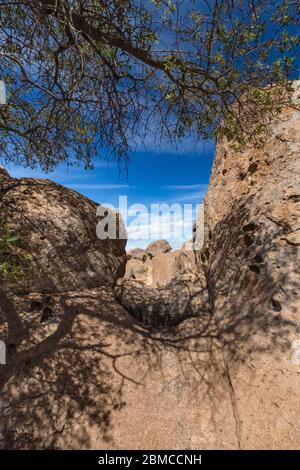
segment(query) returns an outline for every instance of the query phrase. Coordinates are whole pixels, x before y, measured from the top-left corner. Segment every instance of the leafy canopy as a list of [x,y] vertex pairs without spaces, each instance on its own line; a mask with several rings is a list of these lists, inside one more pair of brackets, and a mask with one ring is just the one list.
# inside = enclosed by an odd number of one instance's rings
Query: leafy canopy
[[7,105],[0,108],[0,154],[2,159],[33,167],[39,165],[47,171],[65,159],[71,163],[81,161],[89,168],[96,154],[109,151],[121,162],[127,159],[128,145],[152,133],[163,139],[179,139],[191,133],[206,139],[222,134],[242,145],[250,141],[260,142],[265,124],[271,115],[276,114],[286,102],[291,80],[295,75],[297,65],[295,59],[299,46],[300,1],[282,0],[82,0],[7,0],[0,3],[0,47],[1,79],[5,81],[7,89]]

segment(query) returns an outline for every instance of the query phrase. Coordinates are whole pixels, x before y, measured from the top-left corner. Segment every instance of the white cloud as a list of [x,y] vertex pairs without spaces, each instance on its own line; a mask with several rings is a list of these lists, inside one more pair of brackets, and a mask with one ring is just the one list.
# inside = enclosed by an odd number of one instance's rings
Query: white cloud
[[198,192],[189,193],[185,193],[176,197],[175,197],[168,202],[170,203],[183,202],[192,201],[196,203],[196,204],[200,204],[202,201],[206,193],[206,191],[196,191]]
[[183,242],[190,239],[192,235],[192,227],[195,220],[195,214],[187,214],[182,213],[182,216],[179,215],[174,217],[170,216],[166,218],[160,217],[152,219],[150,213],[147,218],[139,219],[134,219],[127,225],[127,231],[128,239],[132,241],[135,240],[146,240],[148,241],[163,238],[170,240],[180,240]]
[[72,189],[85,190],[100,190],[119,189],[127,189],[131,187],[129,185],[121,184],[70,184],[66,186]]
[[133,153],[138,152],[165,153],[170,153],[179,155],[183,155],[193,153],[198,153],[200,152],[205,155],[207,153],[213,152],[215,145],[214,140],[200,140],[191,136],[187,136],[186,138],[174,141],[167,140],[163,139],[161,140],[157,133],[148,129],[147,135],[143,138],[136,142],[132,149]]
[[175,190],[198,190],[206,191],[208,187],[208,185],[206,184],[196,184],[192,185],[170,185],[162,186],[162,189]]

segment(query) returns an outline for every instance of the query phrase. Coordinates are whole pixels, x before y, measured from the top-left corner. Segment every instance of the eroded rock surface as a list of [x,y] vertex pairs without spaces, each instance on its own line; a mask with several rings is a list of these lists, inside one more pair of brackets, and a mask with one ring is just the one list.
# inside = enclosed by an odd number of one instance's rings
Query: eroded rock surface
[[0,218],[3,223],[7,224],[9,232],[18,238],[18,245],[12,248],[27,259],[24,275],[9,284],[0,280],[0,290],[20,292],[41,291],[53,292],[96,287],[102,285],[113,285],[118,277],[122,276],[125,271],[126,256],[125,249],[126,240],[98,240],[96,233],[96,227],[99,220],[96,215],[96,203],[77,193],[48,180],[25,178],[18,179],[10,178],[7,172],[0,171]]
[[190,270],[195,268],[197,264],[196,261],[196,254],[193,248],[193,242],[192,240],[184,243],[183,244],[179,251],[178,258],[178,265],[181,271],[186,269]]
[[236,448],[237,444],[234,420],[230,406],[230,392],[218,348],[212,345],[209,335],[210,317],[187,320],[173,329],[171,335],[147,330],[116,302],[110,287],[99,288],[51,294],[51,307],[55,316],[41,323],[42,309],[48,301],[44,294],[34,293],[22,296],[7,296],[0,299],[0,337],[5,338],[7,346],[7,365],[0,368],[1,399],[0,404],[0,447],[8,449],[128,449],[141,448],[168,449],[220,447]]
[[[247,148],[244,152],[235,152],[226,141],[217,145],[215,160],[205,201],[205,243],[202,251],[198,254],[198,265],[204,269],[209,289],[214,320],[218,331],[222,331],[223,355],[230,377],[238,440],[241,448],[299,448],[300,436],[299,420],[300,416],[299,388],[300,384],[299,361],[295,360],[295,341],[299,338],[300,316],[300,267],[299,248],[294,241],[298,238],[300,227],[300,112],[296,109],[285,109],[269,128],[266,144],[262,149]],[[298,82],[293,101],[299,105],[300,87]]]
[[[167,315],[171,317],[185,311],[187,292],[181,281],[174,292],[169,286],[164,289],[149,290],[135,281],[125,280],[120,293],[132,316],[119,305],[110,286],[51,294],[50,299],[38,292],[21,295],[0,291],[0,336],[7,343],[7,366],[0,366],[1,406],[1,429],[0,440],[2,448],[196,449],[299,449],[300,435],[300,383],[298,343],[300,334],[299,313],[299,193],[300,113],[295,109],[286,109],[270,128],[265,148],[259,150],[251,148],[235,153],[226,141],[219,142],[205,205],[205,242],[203,250],[197,254],[197,269],[207,288],[204,293],[209,303],[208,314],[199,315],[199,303],[195,317],[185,319],[172,328],[157,329],[148,327],[136,314],[142,304],[149,306],[147,318],[151,318],[153,305],[158,305],[156,316],[161,316],[160,296],[172,297],[172,304],[179,307]],[[201,299],[198,281],[189,279],[187,289],[195,289],[197,302]],[[136,288],[136,307],[133,310],[131,293]],[[0,185],[2,201],[5,194]],[[182,299],[176,295],[182,290]],[[41,321],[46,310],[46,320]]]

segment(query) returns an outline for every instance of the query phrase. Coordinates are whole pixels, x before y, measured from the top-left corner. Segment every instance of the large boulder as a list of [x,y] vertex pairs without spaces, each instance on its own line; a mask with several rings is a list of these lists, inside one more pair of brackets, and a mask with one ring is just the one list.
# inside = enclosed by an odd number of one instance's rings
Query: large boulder
[[110,240],[98,240],[96,232],[96,227],[99,220],[96,214],[97,204],[73,191],[48,180],[25,178],[18,179],[10,178],[7,172],[0,170],[0,214],[2,234],[14,237],[13,242],[6,247],[6,252],[1,255],[5,257],[5,262],[13,266],[17,265],[16,272],[10,281],[0,276],[0,291],[27,292],[34,291],[53,292],[96,287],[103,285],[113,285],[119,276],[123,276],[125,269],[126,259],[125,246],[126,240],[122,239]]
[[140,259],[130,257],[127,262],[124,278],[127,279],[137,280],[148,286],[151,286],[157,288],[167,285],[172,278],[181,268],[179,262],[179,251],[170,251],[165,253],[157,253],[152,257],[144,256],[142,260]]
[[137,280],[143,282],[145,285],[155,287],[164,287],[180,269],[179,261],[179,253],[176,251],[173,252],[170,244],[165,240],[158,240],[149,244],[144,250],[137,248],[130,250],[127,254],[127,260],[126,271],[124,277],[127,279]]
[[166,253],[172,250],[172,248],[169,242],[165,240],[156,240],[158,241],[151,242],[145,249],[145,257],[148,258],[152,259],[153,257],[159,253]]
[[166,253],[159,253],[153,257],[152,262],[152,287],[162,287],[168,284],[175,274],[180,270],[179,263],[179,251],[171,251]]

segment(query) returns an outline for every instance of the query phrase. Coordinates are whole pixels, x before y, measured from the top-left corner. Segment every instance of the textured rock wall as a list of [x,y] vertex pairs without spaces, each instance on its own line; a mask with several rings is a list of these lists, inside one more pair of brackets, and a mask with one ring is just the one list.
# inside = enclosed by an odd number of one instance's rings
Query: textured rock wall
[[[262,150],[247,148],[244,152],[234,152],[225,141],[218,144],[208,192],[205,201],[205,245],[198,257],[199,268],[205,270],[215,327],[223,345],[222,352],[230,378],[238,441],[241,447],[253,447],[284,448],[299,447],[300,415],[299,388],[300,384],[299,363],[295,362],[294,342],[300,339],[300,313],[299,309],[300,279],[299,247],[300,243],[300,112],[296,109],[285,109],[268,130],[267,142]],[[300,88],[297,82],[294,97],[295,104],[300,102]]]

